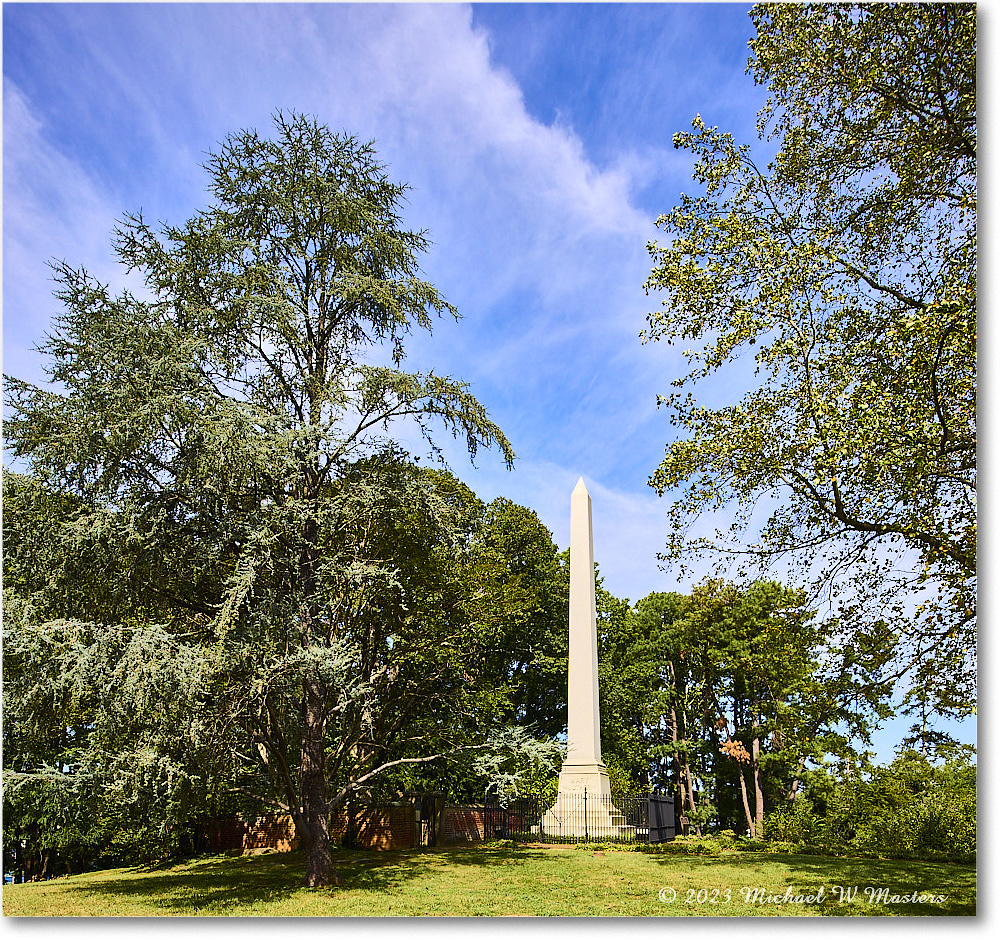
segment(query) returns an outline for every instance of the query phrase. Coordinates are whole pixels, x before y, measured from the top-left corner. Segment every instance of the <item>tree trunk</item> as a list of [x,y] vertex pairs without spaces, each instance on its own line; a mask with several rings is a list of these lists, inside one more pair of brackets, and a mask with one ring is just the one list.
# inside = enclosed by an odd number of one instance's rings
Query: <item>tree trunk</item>
[[742,764],[737,760],[735,761],[739,779],[743,806],[748,829],[753,838],[755,834],[753,816],[750,809],[748,797],[748,793]]
[[39,876],[39,880],[44,880],[48,879],[51,860],[52,850],[50,849],[45,849],[42,854],[42,868]]
[[325,759],[324,750],[325,725],[322,693],[314,680],[308,677],[303,680],[303,721],[301,763],[302,814],[306,870],[304,884],[310,887],[323,887],[343,884],[343,879],[334,867],[330,845],[326,799]]
[[[683,701],[684,691],[678,682],[675,668],[673,663],[668,661],[671,685],[675,694],[671,702],[672,742],[675,748],[674,755],[679,788],[682,794],[682,806],[686,806],[693,817],[696,807],[689,759],[686,753],[682,764],[678,753],[679,742],[682,733],[686,737],[686,720],[682,729],[681,724],[685,713],[681,712],[681,718],[678,717],[675,701]],[[700,837],[702,833],[700,824],[696,824],[695,828],[696,834]]]
[[675,770],[675,777],[677,785],[683,792],[684,783],[682,775],[682,766],[679,751],[679,724],[674,701],[677,695],[677,690],[674,667],[672,663],[668,663],[670,675],[672,695],[670,709],[672,756]]
[[[324,689],[317,678],[307,675],[303,679],[301,759],[300,764],[300,783],[302,798],[302,833],[306,858],[305,886],[324,887],[343,884],[343,879],[334,867],[329,836],[329,811],[326,798],[325,722],[326,718]],[[307,646],[317,638],[312,634],[318,623],[316,604],[319,530],[315,509],[304,521],[299,562],[299,574],[306,610],[302,630],[303,643]],[[314,508],[318,498],[320,476],[317,455],[311,454],[303,469],[303,496]],[[310,396],[310,416],[314,424],[318,417],[316,399]]]
[[764,812],[764,800],[761,771],[759,759],[760,749],[760,742],[758,734],[758,726],[756,719],[752,719],[753,733],[751,757],[755,790],[755,810],[754,829],[755,837],[759,838],[763,836]]
[[806,760],[807,759],[801,757],[798,768],[795,774],[787,795],[787,800],[789,804],[793,803],[801,781],[801,776],[803,772]]
[[40,858],[40,854],[37,848],[38,834],[38,827],[34,825],[28,828],[25,845],[24,862],[25,881],[35,881],[38,867],[36,863]]
[[[687,800],[692,817],[696,810],[696,806],[693,785],[693,781],[689,761],[685,758],[684,770]],[[695,833],[699,838],[702,834],[701,823],[696,823],[695,828]]]

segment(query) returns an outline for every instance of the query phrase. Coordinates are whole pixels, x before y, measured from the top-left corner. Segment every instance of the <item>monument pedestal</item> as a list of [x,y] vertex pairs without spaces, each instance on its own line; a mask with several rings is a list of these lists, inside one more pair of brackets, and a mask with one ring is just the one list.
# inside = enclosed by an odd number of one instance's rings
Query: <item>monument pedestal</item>
[[607,838],[622,835],[629,830],[624,817],[612,802],[608,773],[601,759],[595,581],[591,500],[581,477],[571,496],[570,543],[569,644],[568,671],[567,759],[560,772],[557,800],[541,819],[541,832],[553,836]]
[[559,776],[558,791],[560,795],[573,793],[582,796],[585,789],[589,797],[601,797],[610,798],[611,793],[610,780],[605,766],[602,761],[584,764],[572,764],[567,762],[563,764]]
[[589,838],[599,840],[603,838],[618,838],[634,832],[626,823],[625,817],[612,802],[609,776],[603,763],[572,764],[566,763],[560,772],[558,796],[553,806],[546,811],[541,822],[541,833],[555,837]]

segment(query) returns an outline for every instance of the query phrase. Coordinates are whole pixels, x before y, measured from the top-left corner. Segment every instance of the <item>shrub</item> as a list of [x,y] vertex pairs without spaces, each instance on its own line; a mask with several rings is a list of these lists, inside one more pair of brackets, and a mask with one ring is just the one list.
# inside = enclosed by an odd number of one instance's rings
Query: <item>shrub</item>
[[933,765],[916,752],[903,752],[888,766],[872,768],[864,779],[860,774],[838,781],[832,792],[826,796],[826,815],[817,814],[807,799],[799,798],[794,805],[777,809],[765,819],[765,836],[773,847],[790,843],[795,851],[970,862],[976,858],[976,767],[963,755],[956,755],[942,765]]
[[810,843],[817,841],[824,821],[815,814],[811,805],[805,798],[800,797],[789,806],[780,807],[766,817],[764,825],[764,838],[770,841],[786,841],[792,843]]
[[699,855],[716,857],[722,855],[726,848],[719,840],[712,836],[706,836],[700,837],[679,835],[672,841],[648,845],[642,845],[639,850],[653,854]]
[[715,839],[722,848],[735,848],[737,843],[737,837],[734,831],[730,829],[725,829],[715,834]]

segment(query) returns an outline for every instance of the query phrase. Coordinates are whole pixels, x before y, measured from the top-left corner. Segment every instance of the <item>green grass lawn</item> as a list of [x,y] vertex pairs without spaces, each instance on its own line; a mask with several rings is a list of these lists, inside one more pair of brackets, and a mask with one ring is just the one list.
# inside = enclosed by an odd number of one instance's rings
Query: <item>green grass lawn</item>
[[[301,887],[303,861],[300,853],[240,857],[214,856],[155,870],[119,869],[3,888],[4,916],[146,916],[169,915],[249,916],[407,916],[411,915],[714,916],[975,915],[976,875],[974,866],[738,852],[710,857],[591,851],[571,847],[531,845],[505,848],[483,846],[375,853],[338,851],[337,862],[348,883],[344,888],[315,890]],[[813,901],[768,902],[765,896],[784,897],[788,889]],[[839,898],[835,885],[858,890],[852,900]],[[870,897],[884,888],[889,896],[910,899],[893,902]],[[911,900],[914,893],[947,897],[944,901]]]

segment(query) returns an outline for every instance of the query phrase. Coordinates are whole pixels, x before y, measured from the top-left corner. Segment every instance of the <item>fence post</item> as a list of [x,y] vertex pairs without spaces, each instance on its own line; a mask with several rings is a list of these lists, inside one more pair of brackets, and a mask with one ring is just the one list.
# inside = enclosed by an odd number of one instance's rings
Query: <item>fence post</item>
[[587,790],[584,786],[583,797],[584,812],[585,832],[585,841],[589,841],[589,836],[587,814]]

